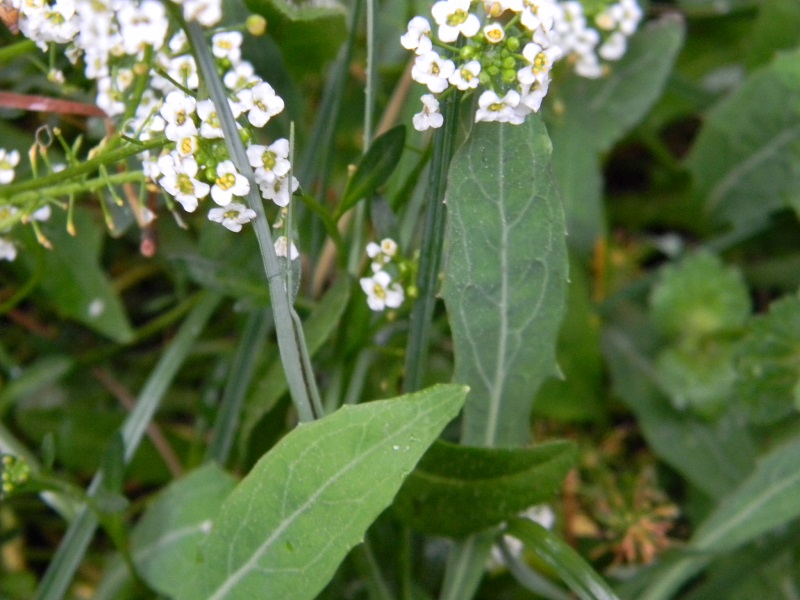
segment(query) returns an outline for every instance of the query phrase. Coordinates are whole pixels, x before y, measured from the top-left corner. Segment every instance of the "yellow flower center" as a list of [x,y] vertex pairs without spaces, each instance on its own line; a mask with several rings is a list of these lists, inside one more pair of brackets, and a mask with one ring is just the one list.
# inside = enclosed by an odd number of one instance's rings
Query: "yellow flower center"
[[227,190],[234,186],[236,179],[235,175],[231,173],[227,173],[218,177],[215,182],[218,187],[223,190]]

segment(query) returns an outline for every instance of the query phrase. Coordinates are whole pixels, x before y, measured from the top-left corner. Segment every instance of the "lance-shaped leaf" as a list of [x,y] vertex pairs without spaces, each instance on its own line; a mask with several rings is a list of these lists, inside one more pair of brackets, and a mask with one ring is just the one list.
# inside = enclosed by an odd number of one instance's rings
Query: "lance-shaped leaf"
[[311,600],[321,591],[351,547],[360,542],[368,526],[391,502],[404,479],[428,447],[462,406],[466,392],[462,386],[440,385],[412,395],[343,408],[325,418],[298,426],[267,453],[225,501],[206,541],[201,545],[195,571],[179,597],[185,600],[274,598],[284,600]]
[[[174,482],[160,494],[157,500],[150,505],[134,529],[130,541],[131,556],[140,576],[155,590],[162,594],[172,597],[177,596],[195,567],[196,549],[199,542],[208,535],[212,518],[219,509],[224,499],[235,488],[236,480],[213,463],[209,464]],[[119,558],[107,571],[95,595],[96,600],[120,598],[120,589],[130,578],[127,567]]]
[[800,439],[795,438],[790,442],[774,449],[759,462],[754,471],[734,492],[729,495],[697,529],[688,547],[688,557],[676,563],[654,580],[649,588],[638,597],[647,600],[667,600],[688,579],[721,553],[728,552],[800,516],[800,467],[797,460],[800,449]]
[[449,211],[447,259],[443,294],[449,313],[455,347],[455,381],[471,388],[465,408],[462,442],[474,446],[517,446],[529,441],[529,419],[533,398],[543,379],[557,372],[554,357],[556,339],[564,311],[568,267],[563,213],[549,167],[551,146],[545,127],[538,118],[529,118],[524,125],[477,123],[467,141],[452,159],[446,196]]
[[565,441],[558,441],[523,449],[503,449],[475,448],[437,442],[428,451],[403,485],[393,505],[398,515],[411,526],[427,533],[455,537],[464,536],[498,524],[533,505],[550,500],[560,488],[569,469],[574,466],[577,455],[575,444]]
[[349,182],[335,216],[336,221],[361,199],[366,197],[372,193],[380,186],[384,184],[399,163],[405,145],[405,126],[397,126],[383,134],[374,141],[359,162],[355,172]]
[[800,50],[779,57],[769,65],[753,73],[735,93],[718,104],[710,113],[698,137],[687,163],[694,177],[697,192],[707,199],[707,206],[716,215],[736,225],[742,226],[767,219],[770,213],[788,206],[800,211],[800,87]]

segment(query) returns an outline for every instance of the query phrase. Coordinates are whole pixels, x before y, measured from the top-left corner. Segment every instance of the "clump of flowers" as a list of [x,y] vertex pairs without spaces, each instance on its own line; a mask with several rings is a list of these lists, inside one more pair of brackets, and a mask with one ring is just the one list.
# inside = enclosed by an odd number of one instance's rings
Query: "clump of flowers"
[[366,252],[371,261],[372,276],[360,278],[360,284],[367,297],[367,302],[371,310],[380,312],[388,308],[392,309],[398,308],[403,304],[405,297],[403,282],[408,280],[412,276],[410,262],[399,255],[397,242],[390,238],[384,238],[380,243],[370,242],[366,248]]
[[625,53],[627,39],[635,30],[641,17],[641,10],[634,0],[602,1],[594,3],[591,12],[585,13],[582,3],[575,1],[560,3],[555,0],[438,0],[431,8],[434,25],[425,17],[416,16],[409,22],[407,31],[401,38],[401,45],[417,54],[411,73],[414,80],[426,86],[429,92],[422,96],[423,109],[413,117],[414,128],[421,131],[442,126],[443,120],[439,107],[439,98],[456,90],[479,94],[475,121],[494,121],[521,124],[529,114],[539,110],[550,84],[553,64],[565,57],[581,76],[596,78],[604,74],[603,61],[618,60]]
[[[217,106],[207,96],[186,34],[170,21],[165,5],[157,0],[28,0],[12,3],[19,11],[19,30],[45,51],[53,44],[65,45],[65,54],[75,64],[82,64],[87,78],[97,81],[96,103],[109,117],[118,119],[124,135],[142,142],[165,137],[164,149],[146,151],[139,154],[146,177],[166,194],[168,207],[174,212],[176,205],[191,213],[208,204],[208,219],[236,232],[258,216],[244,201],[253,183],[258,186],[262,196],[285,208],[299,183],[291,174],[288,140],[281,139],[268,146],[256,144],[254,130],[261,128],[284,109],[284,102],[270,85],[256,74],[253,65],[241,57],[242,32],[217,30],[211,37],[211,50],[228,95],[228,104],[247,148],[248,160],[255,170],[254,183],[238,171],[227,152]],[[210,28],[219,24],[222,14],[222,0],[174,0],[182,9],[184,18]],[[20,155],[3,151],[0,155],[0,183],[10,182]],[[0,256],[7,257],[11,254],[0,243]],[[145,209],[147,220],[156,216]]]

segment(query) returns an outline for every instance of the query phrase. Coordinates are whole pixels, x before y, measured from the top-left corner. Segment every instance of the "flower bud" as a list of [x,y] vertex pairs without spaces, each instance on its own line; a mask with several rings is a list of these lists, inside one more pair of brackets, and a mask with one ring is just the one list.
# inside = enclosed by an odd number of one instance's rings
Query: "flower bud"
[[264,35],[267,29],[267,20],[263,16],[254,14],[246,18],[246,26],[247,30],[251,35],[256,36]]

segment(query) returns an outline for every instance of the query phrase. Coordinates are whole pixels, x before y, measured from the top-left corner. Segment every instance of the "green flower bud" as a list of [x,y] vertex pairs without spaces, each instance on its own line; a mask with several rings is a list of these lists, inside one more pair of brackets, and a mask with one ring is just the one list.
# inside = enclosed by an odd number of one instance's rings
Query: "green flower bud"
[[246,26],[247,30],[251,35],[256,36],[264,35],[267,29],[267,20],[263,16],[254,14],[246,18]]
[[500,72],[500,67],[494,64],[493,64],[488,67],[487,67],[486,71],[489,75],[493,77],[499,74]]
[[502,63],[502,67],[507,70],[508,69],[514,69],[516,66],[516,62],[517,62],[515,58],[511,56],[509,56],[504,59]]
[[506,40],[506,47],[512,52],[518,51],[521,45],[519,38],[515,37],[508,37]]
[[471,60],[475,56],[476,52],[475,47],[471,45],[467,45],[462,47],[459,52],[460,56],[463,60]]
[[505,83],[512,83],[516,81],[517,77],[517,71],[513,69],[506,69],[508,70],[503,70],[502,74],[502,78]]

